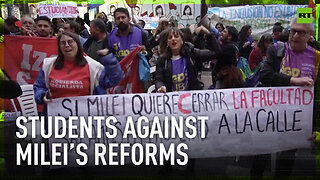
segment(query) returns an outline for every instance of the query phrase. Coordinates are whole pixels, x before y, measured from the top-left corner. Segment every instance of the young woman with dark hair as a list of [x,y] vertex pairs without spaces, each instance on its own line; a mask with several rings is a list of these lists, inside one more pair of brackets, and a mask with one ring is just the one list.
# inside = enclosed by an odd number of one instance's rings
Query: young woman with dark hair
[[50,102],[52,98],[68,97],[73,96],[80,96],[96,94],[106,94],[106,89],[115,85],[122,79],[122,71],[116,57],[111,54],[103,57],[102,60],[102,65],[88,56],[84,56],[80,42],[76,34],[69,32],[64,32],[57,37],[58,47],[58,57],[45,58],[37,79],[34,85],[35,99],[38,104],[46,104]]
[[251,52],[249,57],[249,61],[250,69],[253,71],[259,64],[261,62],[266,59],[266,52],[269,46],[270,47],[272,45],[273,41],[272,35],[270,34],[264,34],[260,39],[258,42],[257,46],[255,46]]
[[239,51],[239,55],[243,57],[248,59],[250,54],[252,50],[255,45],[255,43],[251,35],[252,31],[251,26],[249,25],[244,25],[239,32],[238,39]]
[[[156,90],[159,92],[167,92],[189,90],[198,90],[203,88],[201,83],[197,77],[198,68],[197,63],[201,63],[204,61],[208,61],[215,58],[218,52],[220,52],[220,47],[218,42],[214,35],[209,33],[206,35],[208,46],[212,49],[202,49],[202,50],[195,48],[191,43],[185,43],[184,35],[180,29],[176,28],[169,28],[160,34],[160,56],[157,62],[156,81]],[[175,80],[179,75],[179,79]]]

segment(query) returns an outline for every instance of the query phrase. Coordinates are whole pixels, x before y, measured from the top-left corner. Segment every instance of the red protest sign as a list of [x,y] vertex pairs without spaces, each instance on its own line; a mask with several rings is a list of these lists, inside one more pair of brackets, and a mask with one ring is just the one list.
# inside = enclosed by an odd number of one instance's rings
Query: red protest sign
[[124,75],[123,79],[122,79],[118,85],[111,88],[107,90],[109,94],[118,94],[139,93],[143,93],[143,87],[141,82],[139,78],[139,59],[137,55],[141,50],[142,49],[138,47],[123,59],[120,62],[121,68]]
[[4,65],[6,71],[12,79],[16,81],[20,84],[33,84],[37,77],[42,65],[43,60],[47,57],[56,56],[58,51],[57,48],[57,43],[55,38],[46,38],[23,36],[5,36],[4,45]]
[[170,11],[171,9],[176,10],[177,9],[176,5],[175,5],[171,2],[170,1],[169,6]]
[[[29,84],[33,84],[37,77],[41,68],[43,60],[47,57],[56,56],[58,51],[57,48],[57,43],[55,38],[46,38],[23,36],[5,36],[4,41],[4,66],[5,70],[12,80],[17,81],[20,85]],[[13,110],[11,105],[9,101],[5,101],[5,110]],[[38,111],[41,112],[42,108],[38,106]]]
[[134,8],[136,6],[137,2],[137,0],[126,0],[127,5],[131,8]]

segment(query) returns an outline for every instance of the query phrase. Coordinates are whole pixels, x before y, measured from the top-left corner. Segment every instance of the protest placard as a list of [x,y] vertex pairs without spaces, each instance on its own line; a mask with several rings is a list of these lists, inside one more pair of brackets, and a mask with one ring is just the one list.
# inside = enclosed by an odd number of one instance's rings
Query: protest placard
[[5,36],[4,47],[4,57],[5,61],[4,65],[6,71],[12,79],[17,82],[21,85],[28,84],[33,84],[37,77],[42,66],[42,61],[43,63],[44,58],[55,56],[58,54],[57,46],[57,42],[56,38],[28,37],[30,36]]
[[119,62],[123,73],[124,75],[121,81],[115,86],[108,89],[107,88],[107,92],[110,94],[115,94],[136,93],[141,93],[145,90],[143,90],[143,86],[139,78],[139,61],[138,54],[141,50],[140,48],[136,48],[131,52],[128,51],[130,50],[121,51],[121,50],[117,53],[121,54],[118,56],[123,56],[123,53],[127,53],[125,57]]
[[69,1],[71,2],[55,1],[48,1],[50,2],[44,1],[46,2],[39,3],[37,4],[38,14],[40,16],[46,16],[50,18],[76,18],[78,15],[77,5],[75,2]]

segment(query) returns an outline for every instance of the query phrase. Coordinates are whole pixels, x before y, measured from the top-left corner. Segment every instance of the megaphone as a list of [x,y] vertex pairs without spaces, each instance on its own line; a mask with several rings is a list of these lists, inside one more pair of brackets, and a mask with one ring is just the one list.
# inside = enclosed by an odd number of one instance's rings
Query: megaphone
[[210,32],[211,27],[211,23],[209,18],[207,14],[200,20],[200,21],[197,25],[198,27],[202,25],[203,26],[209,30]]

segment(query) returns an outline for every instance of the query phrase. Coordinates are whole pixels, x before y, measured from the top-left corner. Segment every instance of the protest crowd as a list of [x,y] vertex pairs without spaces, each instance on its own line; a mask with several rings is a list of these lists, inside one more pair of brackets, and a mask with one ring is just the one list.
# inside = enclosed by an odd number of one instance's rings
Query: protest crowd
[[[251,34],[253,30],[251,24],[245,24],[239,29],[219,22],[215,25],[210,24],[210,19],[206,16],[202,17],[192,31],[190,27],[180,28],[172,21],[163,16],[159,18],[158,27],[154,30],[144,29],[145,22],[131,17],[128,9],[120,7],[113,11],[114,21],[108,20],[105,12],[99,12],[91,22],[86,15],[85,19],[79,18],[58,18],[51,19],[46,16],[39,16],[35,19],[27,14],[21,15],[20,19],[10,16],[4,20],[5,44],[10,38],[21,37],[28,41],[44,39],[48,41],[54,39],[56,51],[50,58],[50,53],[43,60],[34,82],[28,84],[33,84],[35,102],[43,107],[38,109],[38,115],[47,116],[47,105],[57,98],[108,94],[151,93],[165,93],[181,91],[204,90],[205,85],[201,80],[202,71],[210,71],[212,80],[209,89],[216,90],[235,88],[253,88],[291,86],[315,87],[315,91],[319,90],[316,80],[319,75],[319,61],[315,61],[318,53],[314,24],[298,23],[296,17],[292,20],[289,28],[284,28],[280,22],[274,23],[272,34],[266,33],[255,39]],[[274,178],[282,179],[291,175],[294,167],[296,149],[291,149],[286,151],[278,152],[275,162],[275,169]],[[10,77],[5,68],[1,67],[1,98],[8,99],[13,99],[22,95],[18,80],[14,81],[15,77]],[[272,153],[253,155],[249,175],[251,179],[262,179]],[[198,159],[191,158],[186,165],[185,175],[194,175]],[[314,122],[313,133],[309,140],[311,144],[319,140],[319,122]],[[170,175],[174,168],[165,160],[161,174]],[[42,174],[53,175],[65,171],[61,170],[42,170]],[[5,167],[4,172],[11,174],[10,168]],[[81,172],[85,174],[86,168],[81,167]],[[11,111],[11,108],[1,107],[6,111]],[[130,71],[125,68],[129,63],[131,67]],[[319,93],[314,93],[316,99]],[[205,69],[206,64],[211,67]],[[123,80],[128,78],[135,78],[130,80]],[[6,159],[1,162],[7,164]],[[26,66],[31,64],[24,64],[20,66]],[[6,65],[8,59],[4,59]],[[154,67],[155,71],[150,72]],[[132,76],[137,73],[137,77]]]

